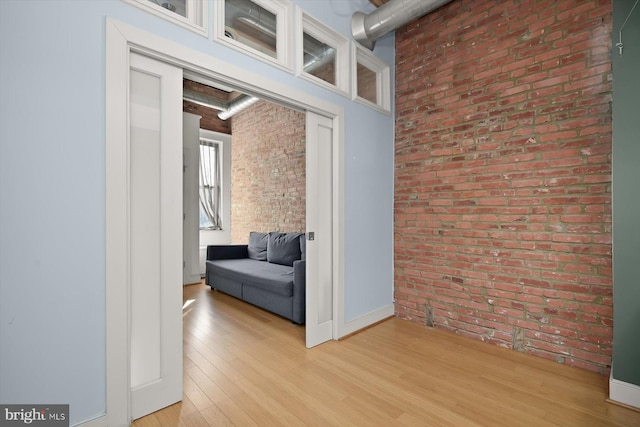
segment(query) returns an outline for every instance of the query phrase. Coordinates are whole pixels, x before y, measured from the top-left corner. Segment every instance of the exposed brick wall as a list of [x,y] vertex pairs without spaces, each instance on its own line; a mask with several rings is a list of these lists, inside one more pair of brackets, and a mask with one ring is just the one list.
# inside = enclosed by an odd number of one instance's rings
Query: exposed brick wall
[[445,329],[495,344],[606,374],[610,367],[612,336],[611,205],[611,1],[553,1],[517,0],[491,1],[457,0],[396,32],[396,174],[395,221],[395,287],[396,313],[399,317]]
[[247,243],[249,231],[263,231],[304,232],[306,215],[305,132],[305,114],[265,101],[259,101],[233,117],[232,130],[232,169],[231,208],[232,226],[231,237],[233,243]]
[[[227,134],[231,133],[231,119],[225,121],[218,118],[218,110],[212,109],[189,101],[183,100],[183,111],[201,116],[200,127],[208,130]],[[204,94],[225,100],[229,98],[229,93],[185,79],[183,82],[183,88],[192,90]]]

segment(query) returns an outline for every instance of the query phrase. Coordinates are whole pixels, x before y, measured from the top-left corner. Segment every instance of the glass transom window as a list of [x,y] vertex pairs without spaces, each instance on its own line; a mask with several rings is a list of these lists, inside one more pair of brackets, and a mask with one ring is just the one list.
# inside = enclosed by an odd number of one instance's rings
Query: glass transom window
[[205,36],[208,36],[208,1],[198,0],[121,0],[151,14]]
[[275,64],[289,71],[293,71],[292,39],[293,33],[293,5],[287,0],[215,0],[216,29],[214,39],[219,42],[261,60]]
[[225,36],[253,48],[274,58],[277,58],[277,16],[271,12],[250,0],[225,0]]
[[350,92],[349,87],[349,40],[311,16],[305,13],[298,6],[297,10],[298,22],[302,24],[298,28],[298,40],[303,41],[298,43],[297,62],[297,68],[299,76],[314,83],[342,94],[348,97]]
[[390,112],[390,95],[391,89],[389,65],[374,55],[369,51],[360,46],[356,46],[354,50],[354,64],[353,77],[354,81],[353,98],[357,101],[378,109],[384,112]]
[[333,85],[336,85],[336,69],[335,64],[336,60],[335,49],[328,45],[305,33],[303,39],[303,70],[308,73],[325,81]]

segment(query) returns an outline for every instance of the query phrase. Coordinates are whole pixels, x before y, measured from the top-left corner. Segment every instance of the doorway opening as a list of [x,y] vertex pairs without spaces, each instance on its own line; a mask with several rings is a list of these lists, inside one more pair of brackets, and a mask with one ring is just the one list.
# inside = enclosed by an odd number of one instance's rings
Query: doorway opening
[[[306,113],[222,87],[185,71],[183,85],[183,125],[184,271],[184,284],[200,284],[202,276],[213,292],[230,294],[242,301],[266,308],[265,319],[271,319],[266,313],[277,313],[294,322],[288,327],[301,329],[304,338],[304,278],[305,264],[303,252],[306,227]],[[273,249],[268,249],[266,259],[236,259],[244,257],[252,258],[251,252],[242,254],[243,245],[251,244],[249,235],[255,231],[271,241],[272,237],[286,235],[266,233],[287,233],[288,239],[273,239],[287,244],[287,260],[269,256]],[[259,277],[276,269],[278,277],[258,279],[258,283],[245,283],[235,276],[245,277],[247,269],[255,269]],[[224,258],[233,257],[233,261],[219,260],[220,276],[207,271],[207,255]],[[281,295],[283,291],[289,291],[291,296]]]
[[[125,24],[107,19],[107,130],[106,134],[107,184],[106,216],[107,230],[107,398],[107,424],[112,425],[126,425],[131,419],[131,303],[130,298],[132,290],[131,268],[137,264],[131,259],[130,188],[131,169],[129,116],[130,54],[136,52],[172,67],[201,75],[206,78],[306,112],[307,143],[331,148],[328,152],[319,153],[317,149],[307,151],[307,227],[316,233],[315,243],[307,247],[307,259],[313,260],[307,271],[307,277],[311,277],[317,288],[313,304],[307,304],[308,314],[311,305],[312,316],[307,315],[307,347],[309,343],[310,319],[314,322],[318,333],[314,340],[315,344],[337,337],[337,330],[342,322],[343,290],[343,244],[342,213],[343,205],[342,168],[343,109],[281,84],[157,36],[152,35]],[[329,254],[320,255],[325,247],[329,247]],[[319,203],[321,198],[328,198],[330,203]],[[329,268],[322,268],[328,260],[331,264]],[[307,288],[312,287],[307,279]]]
[[[220,86],[185,72],[183,91],[185,170],[184,183],[185,205],[185,284],[193,283],[204,277],[207,245],[247,244],[250,232],[279,232],[304,234],[306,230],[306,204],[305,113]],[[196,226],[200,231],[193,237]]]

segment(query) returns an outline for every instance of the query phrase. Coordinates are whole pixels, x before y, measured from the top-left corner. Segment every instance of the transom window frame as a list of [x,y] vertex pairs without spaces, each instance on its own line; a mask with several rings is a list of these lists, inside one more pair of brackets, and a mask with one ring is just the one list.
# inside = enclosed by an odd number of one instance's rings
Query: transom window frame
[[294,26],[294,4],[287,0],[250,0],[250,1],[276,15],[276,58],[270,56],[246,44],[230,38],[225,35],[226,28],[225,17],[225,0],[214,0],[214,25],[213,40],[219,43],[259,60],[273,65],[290,73],[294,74],[294,50],[293,46]]
[[209,24],[208,1],[198,0],[186,0],[186,17],[163,7],[161,5],[150,0],[120,0],[126,3],[136,7],[149,13],[187,29],[204,37],[209,38]]
[[[358,44],[352,42],[353,47],[352,52],[352,99],[357,102],[387,114],[391,113],[391,89],[390,66],[371,52]],[[357,73],[358,63],[364,66],[376,74],[376,104],[369,100],[358,95]]]
[[[350,42],[347,38],[325,25],[320,21],[307,13],[300,7],[296,5],[296,13],[298,25],[297,39],[298,45],[296,63],[296,75],[308,81],[338,93],[346,97],[350,97]],[[335,73],[336,85],[332,84],[304,70],[304,34],[306,33],[336,50],[335,57]]]
[[[348,97],[359,103],[387,114],[391,114],[391,93],[390,66],[365,48],[347,39],[304,11],[300,6],[295,6],[288,0],[249,0],[274,14],[277,22],[276,37],[276,59],[248,45],[225,36],[225,0],[213,0],[214,23],[213,40],[249,56],[277,67],[315,84]],[[150,0],[121,0],[121,1],[208,38],[209,38],[209,2],[205,0],[186,0],[187,18]],[[305,33],[336,49],[336,85],[332,84],[304,71],[304,62],[303,40]],[[365,66],[376,74],[376,103],[358,95],[357,72],[358,64]],[[294,49],[294,42],[298,44],[298,50]],[[351,44],[351,58],[348,58]]]

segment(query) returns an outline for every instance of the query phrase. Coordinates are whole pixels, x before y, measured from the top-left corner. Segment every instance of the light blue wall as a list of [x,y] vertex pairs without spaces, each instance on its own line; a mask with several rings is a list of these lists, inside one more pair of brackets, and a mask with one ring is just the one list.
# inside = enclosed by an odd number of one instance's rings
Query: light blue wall
[[[344,107],[346,113],[345,140],[346,321],[392,303],[393,199],[393,118],[355,103],[346,98],[243,55],[116,0],[2,0],[0,15],[0,403],[71,403],[71,424],[101,415],[105,408],[105,17],[111,17],[220,58]],[[297,0],[304,10],[348,36],[350,15],[355,9],[373,10],[367,0]],[[379,41],[375,52],[393,67],[394,51],[393,35]]]
[[[345,160],[346,201],[345,236],[346,241],[345,268],[345,321],[352,320],[369,312],[393,303],[393,219],[394,135],[393,120],[389,117],[373,113],[369,109],[338,102],[347,106]],[[307,12],[324,23],[331,22],[330,26],[351,39],[351,16],[357,9],[367,13],[375,9],[368,0],[301,0],[295,2]],[[395,35],[391,33],[376,42],[374,53],[391,66],[391,83],[395,83]],[[393,112],[394,100],[393,94],[391,98]]]

